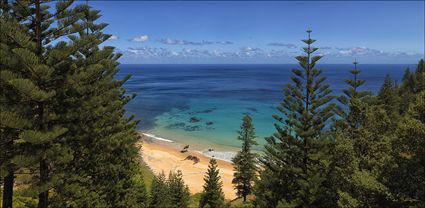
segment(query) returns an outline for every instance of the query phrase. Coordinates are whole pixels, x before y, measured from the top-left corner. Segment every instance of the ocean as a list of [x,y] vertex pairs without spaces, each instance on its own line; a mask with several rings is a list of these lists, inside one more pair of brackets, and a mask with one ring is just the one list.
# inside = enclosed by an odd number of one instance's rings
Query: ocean
[[[194,148],[201,151],[210,148],[223,152],[235,150],[240,146],[240,142],[237,138],[243,116],[247,114],[252,116],[258,143],[257,150],[261,150],[265,142],[264,138],[274,133],[274,123],[273,114],[279,114],[276,108],[283,99],[282,91],[285,84],[290,83],[291,69],[300,67],[296,64],[276,65],[257,65],[253,64],[247,65],[152,65],[146,64],[136,65],[122,64],[116,78],[120,79],[129,74],[133,76],[124,85],[127,94],[138,94],[126,107],[127,115],[134,115],[140,121],[138,128],[151,136],[167,141],[173,141],[184,144],[189,144]],[[403,64],[360,64],[357,68],[363,71],[358,77],[367,81],[360,89],[368,90],[377,93],[387,73],[399,83],[406,68],[415,69],[415,65]],[[329,64],[317,65],[327,78],[326,82],[330,85],[334,95],[339,95],[347,86],[343,80],[351,78],[349,72],[354,65]]]

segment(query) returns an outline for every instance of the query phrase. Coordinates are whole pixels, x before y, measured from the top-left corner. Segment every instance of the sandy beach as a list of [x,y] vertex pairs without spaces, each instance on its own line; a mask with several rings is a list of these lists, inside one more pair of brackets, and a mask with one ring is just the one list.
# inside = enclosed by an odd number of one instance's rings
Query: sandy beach
[[[203,180],[210,158],[195,150],[193,150],[189,147],[187,152],[183,153],[179,151],[187,144],[181,144],[173,142],[157,140],[143,136],[141,154],[145,163],[151,168],[153,172],[157,174],[163,171],[168,175],[169,171],[182,170],[184,181],[188,186],[192,194],[194,194],[202,191],[204,182]],[[217,160],[221,178],[223,183],[223,191],[227,199],[234,199],[236,196],[231,182],[233,177],[233,166],[229,161]],[[201,161],[195,165],[193,161],[184,159],[190,155],[197,156]]]

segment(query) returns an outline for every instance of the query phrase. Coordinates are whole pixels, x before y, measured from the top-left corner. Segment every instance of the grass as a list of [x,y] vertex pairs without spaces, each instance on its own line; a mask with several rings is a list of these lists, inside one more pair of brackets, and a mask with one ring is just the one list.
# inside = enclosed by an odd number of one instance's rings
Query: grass
[[152,190],[151,189],[152,182],[154,175],[154,174],[148,166],[143,161],[139,163],[142,165],[140,165],[141,173],[143,177],[143,180],[148,191]]

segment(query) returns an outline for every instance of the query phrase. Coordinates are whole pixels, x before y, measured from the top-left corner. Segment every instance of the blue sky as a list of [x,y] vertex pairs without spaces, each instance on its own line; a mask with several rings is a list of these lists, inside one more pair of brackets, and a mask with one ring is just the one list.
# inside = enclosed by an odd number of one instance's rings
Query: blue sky
[[321,63],[351,63],[355,57],[362,63],[414,63],[424,56],[424,1],[380,1],[376,2],[358,1],[347,2],[303,1],[273,1],[269,2],[241,1],[228,2],[222,1],[203,2],[197,1],[144,2],[140,1],[94,1],[89,3],[93,8],[101,10],[102,17],[98,21],[110,23],[105,32],[114,36],[104,44],[115,46],[123,54],[120,63],[215,63],[219,64],[230,63],[296,63],[294,56],[301,54],[302,39],[306,37],[305,29],[311,28],[313,38],[317,40],[315,46],[320,48],[318,53],[324,55]]

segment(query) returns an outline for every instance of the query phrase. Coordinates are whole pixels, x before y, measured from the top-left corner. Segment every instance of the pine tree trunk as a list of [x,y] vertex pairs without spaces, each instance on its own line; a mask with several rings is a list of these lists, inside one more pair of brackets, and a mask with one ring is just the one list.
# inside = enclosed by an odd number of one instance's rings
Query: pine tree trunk
[[[41,31],[42,33],[41,22],[41,13],[40,9],[41,5],[41,1],[40,0],[36,0],[35,3],[35,25],[36,47],[36,52],[40,59],[42,56],[42,38]],[[47,182],[48,178],[49,171],[48,169],[48,165],[45,159],[41,159],[40,162],[39,166],[40,176],[40,180],[41,184],[45,184]],[[38,194],[39,195],[38,208],[47,208],[48,206],[48,190],[46,190]],[[43,104],[40,104],[39,109],[39,118],[41,126],[40,130],[41,129],[43,129],[43,117],[44,109]]]
[[[45,160],[41,160],[40,163],[40,179],[42,184],[46,183],[48,176],[48,166]],[[38,208],[47,208],[48,206],[48,190],[45,191],[40,193],[39,194],[39,199]]]
[[13,170],[9,170],[9,171],[8,175],[4,178],[3,197],[2,207],[5,208],[12,208],[13,194],[14,176]]

